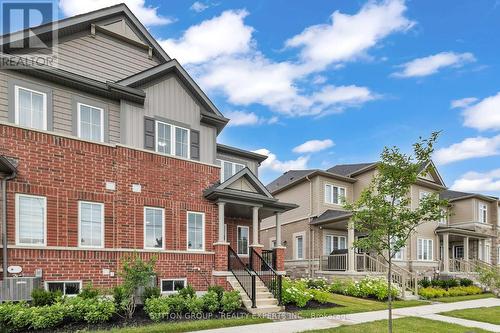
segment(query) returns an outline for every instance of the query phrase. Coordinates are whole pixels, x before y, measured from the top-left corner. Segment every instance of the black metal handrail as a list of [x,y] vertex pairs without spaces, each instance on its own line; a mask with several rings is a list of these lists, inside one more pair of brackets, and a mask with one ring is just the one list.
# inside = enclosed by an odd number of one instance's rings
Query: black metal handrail
[[230,246],[228,248],[228,270],[232,272],[235,277],[242,287],[245,292],[248,296],[252,303],[252,308],[256,308],[256,278],[255,274],[251,271]]
[[275,259],[276,261],[275,251],[273,250],[263,250],[262,253],[262,257],[266,263],[274,269],[276,269],[276,264]]
[[263,258],[263,257],[252,248],[250,254],[250,266],[259,278],[278,301],[278,305],[282,305],[282,276],[275,271]]

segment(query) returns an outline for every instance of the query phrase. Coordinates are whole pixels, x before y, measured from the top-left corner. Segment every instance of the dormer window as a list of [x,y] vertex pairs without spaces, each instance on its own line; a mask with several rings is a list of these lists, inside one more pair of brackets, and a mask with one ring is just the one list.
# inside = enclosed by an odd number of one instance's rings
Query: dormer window
[[238,172],[245,168],[245,165],[242,164],[218,159],[217,164],[221,166],[221,183],[224,182]]
[[479,222],[482,223],[487,223],[487,205],[483,203],[480,203],[479,206]]

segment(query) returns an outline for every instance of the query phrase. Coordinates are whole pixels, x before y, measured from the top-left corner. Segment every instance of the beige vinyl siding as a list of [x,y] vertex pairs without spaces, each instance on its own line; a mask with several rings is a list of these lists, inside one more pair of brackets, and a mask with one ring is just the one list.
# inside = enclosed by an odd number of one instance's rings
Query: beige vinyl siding
[[376,170],[373,170],[366,172],[359,175],[355,177],[357,181],[353,184],[353,196],[354,200],[356,200],[360,197],[361,193],[365,188],[369,186],[372,180],[376,173]]
[[240,179],[231,184],[228,188],[241,191],[257,193],[257,190],[244,178],[240,178]]
[[334,179],[322,176],[318,176],[314,178],[314,186],[313,207],[315,208],[313,211],[313,215],[320,215],[324,212],[329,209],[339,210],[343,210],[342,204],[331,204],[325,202],[325,185],[328,184],[339,187],[342,187],[346,189],[346,200],[351,203],[353,199],[353,184]]
[[195,99],[175,75],[170,75],[143,88],[146,93],[146,98],[144,107],[130,102],[122,101],[121,109],[122,115],[122,142],[127,145],[139,148],[144,148],[144,117],[159,117],[168,121],[173,121],[189,128],[200,131],[200,161],[213,164],[215,163],[216,145],[216,137],[217,133],[215,127],[207,126],[200,123],[201,115],[201,110],[200,106]]
[[76,135],[73,132],[73,106],[74,108],[73,98],[78,97],[92,99],[99,103],[106,105],[109,113],[109,143],[120,143],[120,106],[119,102],[92,95],[82,93],[73,89],[69,89],[63,86],[41,80],[35,79],[17,72],[2,70],[0,72],[0,120],[4,121],[8,121],[8,80],[20,80],[48,87],[52,89],[53,120],[53,131],[59,133],[67,135]]
[[451,204],[452,208],[451,209],[451,213],[449,217],[449,224],[466,223],[474,221],[474,201],[472,198],[470,199],[461,200],[457,201],[453,201]]
[[248,159],[238,156],[236,156],[225,153],[224,154],[217,152],[217,159],[223,160],[231,162],[238,163],[244,165],[257,176],[258,176],[258,162],[254,160]]

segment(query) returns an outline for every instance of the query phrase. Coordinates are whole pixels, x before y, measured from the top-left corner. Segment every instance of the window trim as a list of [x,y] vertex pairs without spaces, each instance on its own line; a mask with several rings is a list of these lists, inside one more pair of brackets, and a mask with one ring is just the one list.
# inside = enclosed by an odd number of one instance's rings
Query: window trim
[[46,291],[50,290],[48,288],[48,284],[51,283],[63,283],[64,285],[67,283],[78,283],[79,285],[79,293],[74,295],[66,295],[65,290],[65,286],[63,289],[63,296],[70,297],[75,297],[82,292],[82,284],[83,286],[82,280],[65,280],[61,281],[55,280],[47,280],[49,281],[44,281],[44,288]]
[[[105,230],[105,225],[104,220],[105,214],[104,209],[105,211],[105,207],[104,203],[99,202],[85,201],[78,201],[78,247],[83,248],[98,248],[96,249],[104,248]],[[101,244],[100,246],[86,245],[82,245],[81,242],[81,205],[82,203],[89,204],[93,204],[100,205],[101,207]]]
[[325,253],[326,251],[327,238],[330,237],[331,237],[331,242],[332,252],[333,250],[333,245],[334,243],[333,238],[336,237],[338,238],[338,244],[340,244],[340,238],[344,238],[345,249],[347,249],[347,236],[343,235],[334,234],[330,233],[325,233],[324,238],[324,247],[323,249],[324,255],[330,255],[330,253]]
[[[434,261],[434,240],[429,238],[417,238],[417,260],[420,261],[426,261],[424,262],[430,261]],[[428,259],[424,259],[424,245],[425,241],[430,242],[431,242],[431,247],[430,258]],[[418,244],[421,239],[422,241],[422,254],[421,257],[418,251]]]
[[[26,126],[19,124],[19,88],[33,93],[41,94],[43,97],[43,126],[40,130],[48,130],[48,98],[47,93],[38,90],[27,88],[21,85],[15,84],[14,87],[14,124],[21,126]],[[30,126],[27,127],[32,128],[38,129],[37,128]]]
[[[338,200],[340,202],[335,203],[334,201],[333,203],[334,193],[333,188],[337,188],[338,190],[338,199],[341,199],[340,198],[340,189],[343,189],[344,191],[344,198],[348,197],[347,196],[347,188],[343,186],[341,186],[334,184],[325,182],[324,187],[324,191],[323,200],[326,204],[333,205],[341,205],[341,202]],[[331,202],[326,201],[326,187],[329,186],[331,187],[331,194],[329,200],[330,198]]]
[[[21,193],[15,193],[15,226],[16,230],[15,235],[15,239],[16,245],[34,247],[47,246],[47,198],[44,196],[32,195]],[[21,243],[19,238],[20,226],[20,222],[19,207],[20,209],[19,200],[20,197],[25,197],[40,198],[44,200],[43,235],[44,240],[43,244],[39,244]]]
[[[293,235],[293,250],[294,260],[304,260],[305,258],[305,233],[301,232]],[[300,236],[302,239],[302,257],[299,257],[298,254],[298,249],[297,240]]]
[[183,281],[184,283],[184,288],[188,285],[187,280],[187,278],[163,278],[165,279],[160,279],[160,283],[159,281],[160,287],[160,293],[166,295],[178,293],[178,291],[163,291],[162,285],[163,287],[163,281]]
[[[143,208],[143,249],[152,250],[165,250],[166,246],[165,241],[166,240],[165,233],[165,212],[164,208],[161,207],[145,206]],[[147,247],[146,244],[146,211],[147,209],[158,210],[160,210],[162,214],[161,216],[162,218],[162,246],[161,248],[155,247]]]
[[[175,125],[161,120],[155,119],[155,152],[169,156],[174,156],[180,158],[190,159],[190,134],[191,130],[189,128]],[[163,153],[158,150],[158,126],[160,123],[170,127],[170,154]],[[187,157],[176,155],[175,132],[176,127],[187,131]]]
[[[216,159],[221,162],[220,163],[221,172],[220,175],[221,183],[225,182],[228,179],[224,179],[224,173],[225,169],[224,167],[224,163],[231,163],[231,173],[232,173],[231,177],[236,174],[236,166],[242,166],[243,168],[243,169],[247,167],[245,164],[240,163],[222,159]],[[230,178],[229,176],[228,180]]]
[[[249,226],[237,225],[236,235],[237,255],[243,257],[248,257],[250,252],[250,228]],[[247,254],[241,254],[239,251],[239,245],[238,232],[240,228],[243,229],[247,229],[248,233],[247,240]]]
[[[488,222],[488,205],[484,203],[480,202],[479,201],[478,205],[479,223],[483,224],[487,224]],[[482,220],[483,216],[482,212],[484,211],[485,213],[485,221]],[[484,206],[484,210],[483,208]]]
[[94,109],[100,110],[100,124],[101,128],[100,135],[100,140],[97,142],[104,142],[104,110],[103,108],[84,103],[80,102],[77,102],[77,136],[82,139],[92,141],[92,139],[86,138],[82,138],[81,135],[81,106],[85,106]]
[[[205,229],[205,213],[203,212],[187,211],[186,214],[186,247],[187,251],[194,252],[204,252],[205,250],[205,238],[206,234]],[[189,249],[189,215],[191,214],[198,214],[202,215],[202,249]]]

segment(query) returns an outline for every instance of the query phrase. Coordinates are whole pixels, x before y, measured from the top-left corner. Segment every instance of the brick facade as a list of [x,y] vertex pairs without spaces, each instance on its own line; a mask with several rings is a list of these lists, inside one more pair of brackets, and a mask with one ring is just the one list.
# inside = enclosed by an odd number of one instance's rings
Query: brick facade
[[[18,177],[8,183],[7,194],[8,238],[9,248],[8,255],[9,265],[20,265],[23,269],[23,275],[32,276],[37,268],[43,269],[43,280],[75,280],[92,281],[96,286],[109,287],[117,283],[120,278],[102,275],[103,268],[118,273],[122,256],[137,253],[146,258],[156,255],[158,278],[187,277],[189,283],[199,290],[204,290],[208,284],[213,282],[212,271],[215,264],[214,243],[217,238],[217,206],[203,197],[203,190],[218,181],[220,171],[217,167],[164,156],[127,147],[92,143],[6,125],[0,125],[0,154],[18,159]],[[16,246],[15,235],[15,193],[45,196],[47,201],[47,247],[30,248]],[[105,240],[103,249],[78,249],[78,200],[92,201],[104,203],[104,217]],[[144,234],[143,206],[162,207],[165,212],[165,251],[143,251]],[[201,212],[205,214],[205,252],[187,252],[187,211]],[[106,182],[116,182],[116,191],[110,191],[105,189]],[[141,184],[141,193],[132,192],[132,184]]]

